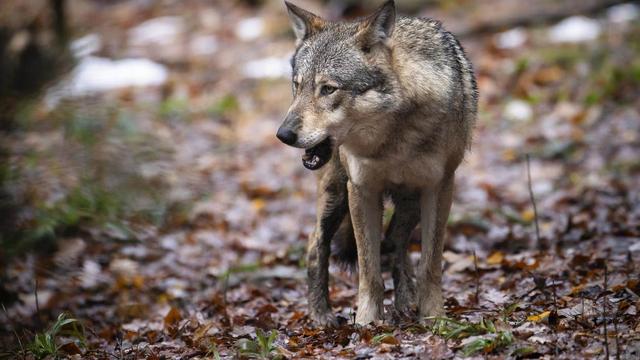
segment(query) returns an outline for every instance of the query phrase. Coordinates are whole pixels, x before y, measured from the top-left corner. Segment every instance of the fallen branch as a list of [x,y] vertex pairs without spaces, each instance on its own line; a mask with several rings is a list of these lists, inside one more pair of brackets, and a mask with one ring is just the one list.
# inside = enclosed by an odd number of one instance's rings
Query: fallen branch
[[450,29],[459,37],[471,37],[504,31],[515,27],[530,26],[553,23],[568,17],[576,15],[585,15],[597,13],[613,5],[629,2],[622,0],[585,0],[581,1],[536,2],[534,6],[527,6],[523,8],[521,2],[501,1],[483,5],[503,9],[497,14],[491,11],[467,13],[468,18],[458,22],[461,28]]
[[606,314],[607,308],[606,310],[607,300],[607,289],[608,271],[607,266],[605,263],[604,270],[604,289],[603,306],[602,304],[603,312],[603,324],[604,340],[606,359],[609,359],[609,348],[608,344],[607,323]]
[[480,285],[479,276],[479,272],[477,262],[477,258],[475,250],[473,252],[474,265],[475,273],[475,304],[478,305],[479,303],[479,289]]
[[534,213],[534,221],[535,225],[536,237],[537,248],[540,249],[547,247],[546,244],[542,245],[539,228],[538,215],[536,203],[532,187],[532,184],[530,168],[530,158],[529,154],[526,154],[527,173],[528,183],[528,189],[530,197],[530,200],[532,204]]

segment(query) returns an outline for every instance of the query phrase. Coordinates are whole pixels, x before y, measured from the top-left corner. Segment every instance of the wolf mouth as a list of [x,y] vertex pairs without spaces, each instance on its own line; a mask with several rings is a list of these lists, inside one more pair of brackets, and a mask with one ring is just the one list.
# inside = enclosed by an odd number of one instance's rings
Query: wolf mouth
[[330,160],[332,153],[332,145],[331,140],[328,136],[327,138],[318,144],[310,148],[306,149],[304,154],[302,157],[303,166],[310,170],[316,170],[320,168],[326,164]]

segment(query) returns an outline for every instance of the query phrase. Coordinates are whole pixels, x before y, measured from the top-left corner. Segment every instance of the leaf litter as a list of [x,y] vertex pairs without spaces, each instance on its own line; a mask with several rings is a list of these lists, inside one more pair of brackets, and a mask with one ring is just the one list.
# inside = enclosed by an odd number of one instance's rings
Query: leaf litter
[[[140,128],[154,145],[140,152],[162,152],[161,157],[131,159],[145,179],[156,179],[167,209],[160,222],[139,221],[115,222],[110,208],[95,204],[86,209],[105,209],[100,219],[69,211],[86,199],[54,203],[69,209],[53,213],[61,223],[78,226],[78,232],[59,231],[58,225],[45,228],[57,238],[57,249],[52,257],[29,253],[4,264],[3,286],[21,300],[4,305],[0,338],[8,356],[80,355],[84,358],[304,358],[489,357],[600,357],[606,355],[634,358],[640,356],[639,322],[640,290],[637,263],[640,252],[640,169],[636,155],[640,149],[640,115],[637,95],[638,48],[620,50],[639,35],[638,22],[616,22],[615,26],[599,28],[597,36],[584,44],[557,45],[548,39],[544,28],[518,26],[515,41],[497,33],[462,39],[476,66],[482,106],[472,151],[460,170],[445,254],[444,290],[447,315],[428,324],[406,323],[360,327],[353,325],[356,276],[332,266],[331,299],[342,325],[335,329],[314,328],[307,316],[304,248],[314,223],[315,178],[299,165],[299,153],[278,143],[273,135],[290,100],[287,70],[281,65],[293,50],[285,13],[278,7],[239,4],[214,6],[188,1],[179,9],[165,5],[123,1],[102,12],[97,4],[72,9],[90,20],[93,16],[120,25],[106,29],[87,22],[84,27],[101,38],[100,56],[115,59],[126,53],[166,65],[170,75],[166,84],[156,87],[113,89],[56,105],[88,107],[95,98],[120,110],[111,114],[134,143],[104,143],[96,153],[118,154],[111,146],[141,146]],[[56,150],[68,134],[34,125],[28,133],[28,143],[52,156],[31,161],[51,183],[34,183],[32,169],[24,165],[26,180],[17,190],[50,199],[79,181],[72,175],[79,163],[68,163],[69,179],[57,175],[56,157],[67,158]],[[146,39],[140,36],[140,26],[163,26],[170,37]],[[530,199],[525,160],[528,155],[538,214],[536,220]],[[206,39],[208,58],[186,45],[189,39]],[[38,105],[34,115],[44,122],[61,110]],[[8,140],[15,154],[23,150],[24,136]],[[85,141],[93,141],[80,122],[72,130]],[[605,12],[593,15],[588,23],[609,21]],[[444,10],[443,24],[461,22]],[[75,332],[53,331],[78,324]],[[537,219],[540,228],[540,243],[533,228]],[[153,41],[164,41],[164,47],[148,46]]]

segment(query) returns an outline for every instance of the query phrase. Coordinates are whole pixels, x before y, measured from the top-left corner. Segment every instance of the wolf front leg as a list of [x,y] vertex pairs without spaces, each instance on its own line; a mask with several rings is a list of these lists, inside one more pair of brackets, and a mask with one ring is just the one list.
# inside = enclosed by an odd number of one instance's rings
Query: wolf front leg
[[431,191],[423,190],[421,197],[421,226],[422,244],[421,259],[419,267],[419,275],[421,279],[419,283],[419,314],[422,319],[429,316],[439,316],[444,314],[442,290],[441,286],[442,274],[442,259],[444,236],[447,221],[452,201],[453,183],[453,175],[444,178],[440,184]]
[[382,222],[382,192],[354,184],[349,180],[348,185],[348,202],[357,246],[359,274],[359,280],[356,323],[363,325],[382,319],[383,315],[383,306],[384,287],[381,275],[380,253]]
[[323,326],[337,326],[337,320],[331,309],[328,290],[329,274],[329,263],[331,240],[345,216],[348,210],[346,188],[346,180],[342,181],[340,176],[329,173],[320,179],[318,187],[317,214],[317,223],[314,231],[310,236],[307,255],[307,272],[309,313],[312,320],[317,324]]

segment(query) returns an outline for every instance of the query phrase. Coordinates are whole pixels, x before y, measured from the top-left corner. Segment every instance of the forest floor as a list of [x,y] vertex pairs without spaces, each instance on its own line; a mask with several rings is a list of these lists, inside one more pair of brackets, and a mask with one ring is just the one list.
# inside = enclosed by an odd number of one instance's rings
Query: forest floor
[[[40,253],[23,252],[4,264],[2,278],[6,299],[0,312],[0,358],[66,356],[73,358],[176,359],[255,357],[262,358],[448,358],[474,356],[493,358],[640,358],[640,156],[640,26],[638,6],[626,4],[567,21],[467,35],[460,39],[475,66],[481,96],[480,113],[471,151],[459,170],[444,256],[444,289],[447,316],[427,327],[414,323],[353,326],[357,274],[331,266],[330,296],[334,310],[343,322],[337,329],[314,328],[307,315],[304,248],[315,221],[315,176],[301,165],[301,151],[280,144],[274,135],[291,101],[288,62],[294,48],[284,8],[278,1],[255,7],[228,2],[212,7],[201,1],[159,3],[126,1],[113,5],[97,2],[73,2],[71,22],[78,35],[94,34],[84,40],[96,58],[145,57],[169,72],[158,87],[97,89],[87,96],[82,87],[52,91],[20,112],[18,130],[5,140],[11,151],[11,167],[18,175],[10,188],[24,204],[18,218],[30,227],[27,237],[31,248],[47,248]],[[454,5],[436,10],[445,27],[469,23]],[[393,284],[385,272],[386,305],[392,304]],[[468,17],[492,12],[490,6],[478,7]],[[416,232],[411,257],[416,261],[420,250]]]

